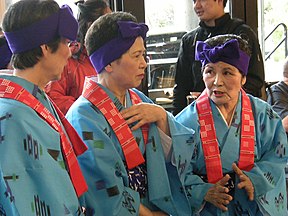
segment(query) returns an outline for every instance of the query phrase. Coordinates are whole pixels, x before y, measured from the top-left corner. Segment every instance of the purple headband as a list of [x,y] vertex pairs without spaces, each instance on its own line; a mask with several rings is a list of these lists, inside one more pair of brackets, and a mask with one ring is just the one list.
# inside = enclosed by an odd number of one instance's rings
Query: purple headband
[[7,41],[5,44],[0,47],[0,69],[6,69],[8,64],[9,64],[10,61],[12,56],[12,53],[9,47],[8,46]]
[[48,17],[29,26],[23,28],[19,30],[12,32],[4,32],[10,48],[13,54],[15,54],[31,50],[38,47],[43,44],[45,44],[60,36],[74,41],[77,36],[78,26],[78,22],[74,17],[72,11],[68,5],[63,5],[58,12]]
[[89,56],[92,64],[98,73],[101,73],[104,68],[110,63],[115,60],[121,57],[121,55],[127,51],[133,44],[138,36],[140,36],[144,39],[146,38],[146,34],[148,30],[148,26],[146,24],[142,23],[137,24],[137,23],[130,21],[119,21],[117,22],[119,29],[118,37],[117,37],[111,40],[105,44]]
[[211,46],[201,41],[197,41],[196,46],[196,50],[195,59],[201,61],[203,67],[204,66],[210,62],[215,63],[221,61],[232,65],[238,69],[242,74],[246,76],[248,72],[249,61],[250,59],[249,55],[247,54],[239,48],[239,44],[237,40],[238,39],[232,39],[221,45],[216,46],[212,48],[211,47]]

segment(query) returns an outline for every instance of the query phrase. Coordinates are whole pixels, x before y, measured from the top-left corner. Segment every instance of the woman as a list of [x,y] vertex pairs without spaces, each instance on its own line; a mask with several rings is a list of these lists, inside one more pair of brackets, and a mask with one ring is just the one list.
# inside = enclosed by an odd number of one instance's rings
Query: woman
[[82,93],[85,77],[86,76],[96,75],[96,72],[91,63],[87,54],[86,49],[84,45],[84,39],[87,31],[92,22],[99,18],[101,16],[112,11],[109,6],[104,0],[87,0],[85,2],[79,0],[77,4],[79,12],[78,17],[79,29],[77,37],[77,42],[71,43],[70,47],[72,55],[64,69],[60,80],[54,82],[50,82],[45,88],[45,91],[56,104],[65,115],[70,107]]
[[203,79],[206,87],[204,91],[198,99],[177,115],[176,119],[185,126],[196,129],[196,146],[191,162],[191,169],[187,174],[185,183],[188,194],[193,194],[190,203],[194,213],[207,216],[213,215],[287,215],[285,181],[284,168],[287,162],[287,139],[279,117],[266,102],[245,94],[241,87],[245,84],[248,69],[249,57],[249,49],[246,41],[235,35],[221,35],[197,43],[196,59],[200,60],[202,64]]
[[22,0],[10,6],[4,16],[2,26],[12,54],[13,75],[0,75],[0,106],[1,128],[0,155],[0,215],[83,215],[78,199],[87,189],[87,185],[75,156],[84,152],[87,148],[60,111],[53,104],[44,92],[44,87],[49,81],[59,79],[65,65],[71,55],[68,44],[72,40],[76,39],[78,24],[68,6],[61,7],[53,0]]
[[[144,41],[148,27],[144,24],[138,24],[135,17],[128,13],[122,12],[116,12],[102,16],[93,23],[86,34],[85,44],[92,63],[98,73],[97,77],[86,78],[82,96],[72,105],[67,114],[68,119],[82,137],[89,149],[79,160],[82,169],[89,186],[89,190],[82,198],[82,203],[89,215],[120,216],[135,215],[162,215],[171,214],[176,216],[189,215],[191,211],[185,194],[183,190],[183,184],[187,161],[191,158],[193,150],[193,131],[185,128],[176,122],[171,114],[167,113],[162,107],[152,104],[150,99],[134,88],[141,84],[147,65],[145,59],[146,50],[144,46]],[[161,143],[167,144],[163,150]],[[172,158],[173,164],[169,162]]]

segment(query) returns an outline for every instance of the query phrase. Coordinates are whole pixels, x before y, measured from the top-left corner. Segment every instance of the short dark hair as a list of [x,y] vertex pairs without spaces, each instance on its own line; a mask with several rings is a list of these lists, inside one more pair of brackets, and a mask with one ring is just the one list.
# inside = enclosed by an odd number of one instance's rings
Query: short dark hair
[[226,42],[232,39],[237,39],[237,40],[239,44],[239,48],[243,51],[248,55],[251,56],[251,52],[247,41],[239,36],[238,35],[230,34],[227,34],[223,35],[218,35],[210,38],[206,40],[205,39],[205,44],[206,43],[212,47],[213,47],[224,44]]
[[78,32],[77,39],[81,44],[84,44],[85,36],[89,27],[89,24],[93,23],[96,20],[101,16],[104,15],[106,10],[109,5],[103,0],[87,0],[84,2],[79,2],[77,3],[78,9],[78,18],[79,28]]
[[85,44],[88,54],[89,55],[90,55],[101,47],[108,42],[114,38],[117,37],[118,33],[118,28],[117,21],[130,21],[137,22],[137,21],[136,17],[129,13],[125,12],[111,12],[113,13],[106,14],[100,17],[100,18],[93,22],[93,23],[89,28],[86,34],[85,40]]
[[[59,5],[53,0],[20,0],[10,6],[6,12],[5,12],[2,24],[3,30],[5,32],[13,32],[28,26],[49,16],[54,13],[59,12]],[[43,55],[41,48],[37,46],[37,48],[17,54],[13,54],[11,62],[14,68],[19,69],[24,69],[32,67],[37,63]],[[52,52],[56,52],[58,48],[61,38],[57,37],[47,44],[48,47],[51,48]],[[33,11],[33,13],[30,12]]]

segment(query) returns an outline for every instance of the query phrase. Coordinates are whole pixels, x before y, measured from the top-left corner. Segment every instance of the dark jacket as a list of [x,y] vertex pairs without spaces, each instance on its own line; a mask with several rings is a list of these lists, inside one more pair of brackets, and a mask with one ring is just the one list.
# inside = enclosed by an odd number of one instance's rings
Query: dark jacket
[[281,81],[271,86],[269,90],[267,92],[267,102],[271,105],[272,105],[273,110],[278,113],[282,120],[284,118],[288,115],[288,85],[283,81]]
[[201,65],[200,61],[195,61],[195,49],[196,41],[203,41],[214,36],[224,34],[232,34],[241,35],[242,38],[247,40],[252,54],[249,65],[246,84],[243,86],[246,92],[257,97],[261,97],[261,89],[264,84],[264,67],[262,55],[257,37],[253,30],[241,20],[235,18],[231,19],[230,14],[226,14],[215,21],[215,27],[207,27],[202,20],[199,24],[199,27],[184,35],[182,39],[178,56],[175,80],[174,95],[173,103],[174,107],[173,115],[175,115],[181,111],[187,104],[186,96],[191,94],[189,92],[201,92],[204,90],[205,86],[202,78]]

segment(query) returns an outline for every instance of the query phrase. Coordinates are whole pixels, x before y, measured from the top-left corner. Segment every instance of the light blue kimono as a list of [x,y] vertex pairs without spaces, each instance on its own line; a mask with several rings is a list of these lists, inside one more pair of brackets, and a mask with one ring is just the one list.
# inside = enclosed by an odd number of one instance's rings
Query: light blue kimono
[[[0,131],[1,135],[0,146],[0,215],[21,215],[25,216],[32,215],[79,215],[79,202],[73,186],[64,164],[61,152],[59,134],[31,108],[22,103],[12,99],[0,98]],[[47,99],[44,92],[32,83],[18,77],[6,75],[1,75],[0,77],[10,80],[22,86],[37,98],[49,111],[53,113],[51,103]]]
[[[255,161],[254,168],[248,172],[243,171],[250,179],[253,184],[255,192],[254,201],[249,201],[245,189],[239,189],[235,186],[235,196],[228,206],[229,212],[223,212],[210,203],[204,201],[204,197],[212,184],[203,182],[198,175],[206,175],[206,170],[203,155],[202,145],[200,139],[200,127],[198,121],[198,116],[195,101],[184,110],[176,116],[176,120],[188,127],[196,130],[195,134],[196,144],[195,149],[191,163],[191,169],[186,174],[186,188],[187,194],[191,195],[190,205],[194,210],[195,215],[200,212],[200,215],[210,216],[219,215],[252,215],[262,215],[281,216],[288,215],[287,208],[287,202],[284,167],[287,163],[287,138],[280,118],[271,108],[267,103],[259,99],[249,96],[254,115],[255,125]],[[232,172],[232,163],[239,161],[239,149],[240,147],[239,138],[241,127],[241,98],[240,95],[230,128],[228,127],[214,103],[210,100],[221,156],[222,165],[224,174]],[[236,186],[239,180],[236,176]]]
[[[148,193],[146,197],[140,200],[139,193],[129,188],[128,179],[123,153],[120,145],[114,132],[100,111],[85,98],[82,95],[72,106],[66,115],[68,119],[85,142],[89,149],[82,155],[78,158],[89,188],[82,198],[82,204],[86,207],[88,215],[105,216],[120,216],[139,215],[139,208],[140,202],[152,210],[161,210],[175,216],[191,215],[191,210],[185,193],[183,189],[184,175],[185,171],[188,167],[188,162],[192,156],[193,150],[193,135],[194,131],[186,128],[176,122],[171,114],[168,114],[169,124],[172,136],[173,146],[173,164],[169,163],[165,163],[165,160],[158,129],[156,124],[150,124],[148,143],[144,145],[141,129],[132,132],[143,154],[145,151],[146,157],[148,184]],[[124,108],[115,96],[106,88],[100,85],[114,102],[119,111]],[[135,92],[139,95],[143,102],[151,103],[151,100],[142,93],[134,89]],[[128,91],[127,90],[126,98],[127,108],[132,105]]]

